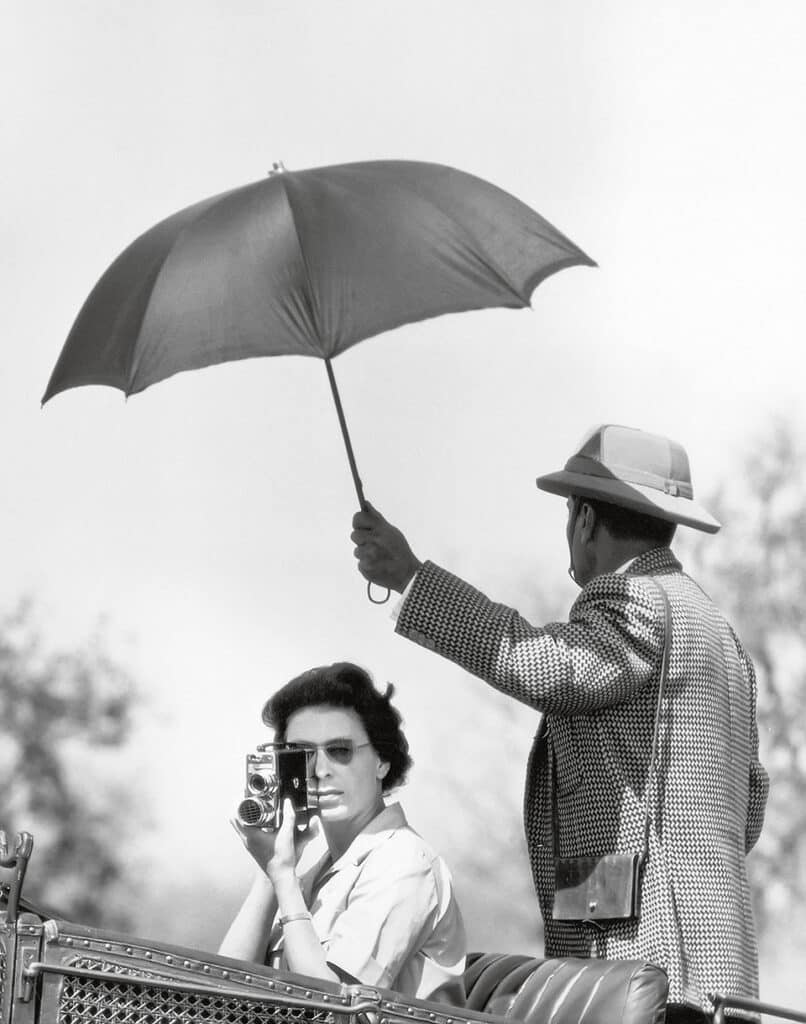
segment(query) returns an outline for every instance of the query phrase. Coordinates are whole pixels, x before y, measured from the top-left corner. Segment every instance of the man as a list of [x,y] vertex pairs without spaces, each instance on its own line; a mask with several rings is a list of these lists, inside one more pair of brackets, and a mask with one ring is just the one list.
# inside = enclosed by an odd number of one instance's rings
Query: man
[[[757,996],[757,951],[744,858],[761,832],[768,781],[757,755],[756,686],[753,668],[731,626],[704,592],[683,570],[668,546],[679,523],[714,534],[721,525],[694,500],[687,454],[675,441],[629,428],[607,425],[594,429],[563,470],[537,479],[538,488],[567,498],[570,574],[582,588],[566,622],[536,627],[435,564],[417,560],[402,533],[370,507],[355,514],[352,534],[360,572],[367,580],[405,594],[397,616],[396,632],[457,663],[501,691],[544,713],[528,765],[524,806],[526,838],[545,930],[546,955],[647,959],[666,968],[670,983],[670,1020],[700,1020],[713,1011],[709,992]],[[554,858],[640,852],[644,841],[646,790],[666,631],[664,591],[672,609],[669,665],[659,722],[656,777],[649,790],[650,831],[639,919],[600,922],[554,920]]]

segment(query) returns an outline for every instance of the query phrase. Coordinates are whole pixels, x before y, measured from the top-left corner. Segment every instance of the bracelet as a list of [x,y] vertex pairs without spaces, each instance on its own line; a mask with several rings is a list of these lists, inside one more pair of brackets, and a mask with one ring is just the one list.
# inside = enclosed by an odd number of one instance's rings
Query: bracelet
[[308,911],[297,913],[279,917],[279,923],[282,929],[289,923],[296,921],[307,920],[309,921],[313,919]]

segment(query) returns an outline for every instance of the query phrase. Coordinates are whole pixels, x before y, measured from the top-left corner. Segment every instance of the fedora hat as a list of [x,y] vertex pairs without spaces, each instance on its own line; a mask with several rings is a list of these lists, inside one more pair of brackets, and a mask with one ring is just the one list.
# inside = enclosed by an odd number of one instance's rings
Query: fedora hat
[[595,427],[586,436],[580,448],[567,462],[563,470],[538,477],[537,486],[542,490],[563,496],[573,495],[595,499],[648,515],[716,534],[721,525],[707,510],[695,502],[688,457],[681,444],[662,436],[619,425],[607,424]]

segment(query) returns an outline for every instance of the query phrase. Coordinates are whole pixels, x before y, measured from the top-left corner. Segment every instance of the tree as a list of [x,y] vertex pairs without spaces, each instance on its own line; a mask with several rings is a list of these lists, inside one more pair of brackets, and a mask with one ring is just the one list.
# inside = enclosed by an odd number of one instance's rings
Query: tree
[[45,650],[35,623],[31,602],[24,601],[12,612],[0,618],[0,776],[5,780],[0,791],[0,823],[12,842],[14,831],[25,830],[33,834],[35,847],[26,881],[26,892],[35,903],[51,908],[59,916],[87,923],[123,928],[128,922],[122,890],[125,873],[123,853],[125,835],[132,822],[131,793],[119,794],[107,780],[111,754],[118,755],[130,732],[137,694],[131,677],[108,655],[102,634],[75,650],[53,652]]
[[743,464],[710,503],[719,519],[725,524],[717,539],[699,539],[690,546],[695,575],[729,616],[756,667],[758,682],[758,712],[761,758],[770,775],[770,791],[762,840],[748,861],[760,933],[784,907],[789,918],[795,906],[806,904],[806,738],[806,451],[792,424],[780,420],[755,444]]

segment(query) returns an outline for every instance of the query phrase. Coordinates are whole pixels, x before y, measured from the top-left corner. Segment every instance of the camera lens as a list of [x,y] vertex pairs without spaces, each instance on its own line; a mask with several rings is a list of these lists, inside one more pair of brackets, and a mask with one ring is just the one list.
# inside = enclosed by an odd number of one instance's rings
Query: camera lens
[[257,794],[264,795],[268,793],[276,788],[276,781],[273,776],[254,772],[250,774],[247,781],[247,788],[249,792]]
[[254,826],[265,824],[267,818],[264,805],[262,801],[251,798],[245,798],[239,805],[237,811],[237,816],[242,825],[249,826]]

